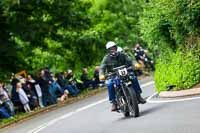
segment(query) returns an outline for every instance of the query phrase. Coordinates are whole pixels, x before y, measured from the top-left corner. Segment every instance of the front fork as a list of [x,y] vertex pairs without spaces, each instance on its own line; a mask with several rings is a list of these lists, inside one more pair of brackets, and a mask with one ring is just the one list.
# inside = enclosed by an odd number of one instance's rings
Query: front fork
[[118,88],[119,87],[120,87],[120,86],[115,86],[114,86],[116,94],[117,103],[118,105],[118,109],[121,109],[121,111],[126,112],[127,112],[128,108],[129,103],[130,104],[128,99],[127,98],[127,93],[125,89],[124,88],[125,87],[122,87],[122,84],[121,86],[122,88]]

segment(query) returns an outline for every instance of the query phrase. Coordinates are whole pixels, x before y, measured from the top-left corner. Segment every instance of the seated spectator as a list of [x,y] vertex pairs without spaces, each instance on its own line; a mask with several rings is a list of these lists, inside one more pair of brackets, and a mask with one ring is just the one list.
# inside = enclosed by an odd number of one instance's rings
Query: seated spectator
[[19,81],[16,86],[16,90],[19,96],[20,102],[21,102],[23,106],[25,111],[27,112],[31,112],[30,106],[29,105],[29,101],[28,97],[25,92],[22,88],[22,85]]
[[[55,75],[57,79],[57,83],[61,86],[59,87],[64,88],[66,84],[66,80],[64,72],[60,72],[62,73],[58,73]],[[65,89],[63,89],[63,90],[64,90]]]
[[55,75],[57,76],[51,75],[53,80],[51,84],[50,85],[50,91],[51,95],[56,101],[57,103],[57,97],[62,96],[60,97],[64,97],[65,100],[68,95],[68,91],[61,87],[58,82],[59,82],[57,77],[58,75],[59,74]]
[[57,80],[58,84],[62,87],[64,91],[67,90],[69,94],[73,95],[74,96],[78,95],[80,92],[76,87],[77,86],[70,85],[68,80],[67,79],[67,74],[63,73],[59,73],[61,74],[57,74]]
[[0,102],[0,119],[8,118],[12,117],[11,116],[8,112],[4,105]]
[[95,81],[89,79],[88,77],[88,73],[87,68],[83,68],[82,70],[81,81],[82,81],[85,88],[89,88],[91,85],[94,90],[96,87]]
[[94,83],[95,81],[96,86],[99,85],[100,86],[104,85],[104,81],[100,81],[99,78],[99,70],[100,70],[99,66],[96,66],[95,69],[93,77]]
[[67,73],[66,77],[70,85],[72,85],[76,86],[77,89],[83,90],[84,89],[83,85],[83,82],[82,82],[75,77],[73,72],[70,68],[67,72]]
[[1,80],[0,82],[0,100],[3,105],[5,108],[6,109],[8,110],[9,115],[14,116],[15,115],[14,106],[11,100],[10,99],[6,89],[4,86],[3,82]]

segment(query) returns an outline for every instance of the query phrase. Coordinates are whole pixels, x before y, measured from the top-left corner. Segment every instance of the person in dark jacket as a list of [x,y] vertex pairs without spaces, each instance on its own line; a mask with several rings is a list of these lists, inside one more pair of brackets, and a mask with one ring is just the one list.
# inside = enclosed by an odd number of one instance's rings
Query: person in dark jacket
[[148,50],[145,50],[141,47],[139,43],[138,42],[135,46],[135,47],[133,51],[135,55],[135,59],[138,60],[136,61],[143,65],[148,66],[146,65],[150,65],[150,66],[153,72],[155,70],[154,63],[152,59],[148,56],[146,51]]
[[39,79],[36,81],[38,82],[40,87],[41,87],[42,95],[43,105],[45,106],[57,103],[53,100],[49,91],[49,87],[52,82],[49,76],[49,74],[47,74],[45,70],[41,70],[40,73]]
[[97,88],[96,87],[95,81],[92,80],[88,78],[88,72],[87,68],[83,68],[82,70],[81,81],[82,81],[85,88],[87,88],[91,86],[92,86],[93,89]]
[[67,89],[68,93],[74,96],[78,95],[80,92],[79,88],[78,90],[77,87],[75,85],[71,84],[70,83],[67,77],[68,74],[66,73],[61,73],[57,75],[57,81],[59,85],[60,85],[63,90],[63,94],[67,92],[66,91]]
[[101,85],[105,84],[104,83],[104,81],[100,81],[99,76],[99,72],[100,68],[101,67],[97,66],[96,65],[93,77],[94,83],[95,81],[96,86]]

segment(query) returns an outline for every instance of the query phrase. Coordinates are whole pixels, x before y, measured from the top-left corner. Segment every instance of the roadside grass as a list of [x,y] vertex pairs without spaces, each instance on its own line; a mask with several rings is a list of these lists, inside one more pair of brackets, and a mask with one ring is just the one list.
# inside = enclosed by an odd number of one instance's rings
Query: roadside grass
[[13,122],[17,121],[21,119],[30,115],[32,114],[30,113],[29,113],[20,112],[16,113],[16,115],[12,117],[6,119],[2,119],[0,122],[0,126]]

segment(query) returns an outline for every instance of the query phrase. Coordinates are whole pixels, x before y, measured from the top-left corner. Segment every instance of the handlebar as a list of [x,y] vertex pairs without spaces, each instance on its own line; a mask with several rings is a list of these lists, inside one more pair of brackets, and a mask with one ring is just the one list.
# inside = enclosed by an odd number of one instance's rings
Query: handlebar
[[126,67],[126,65],[123,65],[118,67],[113,68],[113,71],[106,74],[105,75],[106,78],[113,77],[111,76],[116,76],[118,72],[116,71],[123,68],[126,68],[128,72],[133,72],[133,67],[132,66]]

